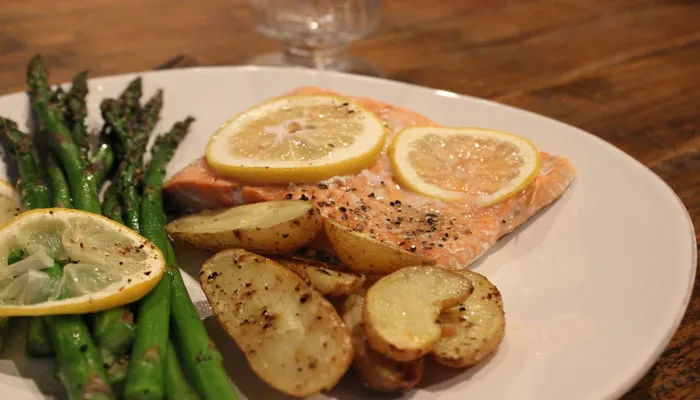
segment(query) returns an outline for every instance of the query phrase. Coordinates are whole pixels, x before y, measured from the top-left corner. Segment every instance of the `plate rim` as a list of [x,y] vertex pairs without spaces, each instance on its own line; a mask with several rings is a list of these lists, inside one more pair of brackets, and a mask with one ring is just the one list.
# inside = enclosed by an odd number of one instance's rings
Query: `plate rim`
[[[594,141],[600,146],[649,177],[656,185],[674,198],[677,206],[683,211],[687,225],[686,233],[691,239],[690,253],[691,261],[690,274],[687,278],[686,290],[672,322],[667,328],[663,337],[644,362],[630,369],[631,374],[623,381],[621,380],[616,390],[609,393],[609,398],[618,398],[624,395],[642,379],[659,359],[678,330],[690,304],[697,274],[698,264],[698,245],[693,221],[687,208],[673,188],[658,175],[631,155],[614,145],[588,131],[563,121],[528,110],[491,100],[474,96],[412,83],[393,80],[387,78],[353,74],[336,71],[308,69],[297,67],[260,66],[250,65],[240,65],[236,66],[202,66],[157,70],[145,70],[92,77],[88,80],[90,85],[100,85],[100,81],[130,79],[138,76],[183,75],[206,73],[233,73],[240,72],[253,73],[262,72],[289,73],[297,75],[316,76],[326,76],[331,78],[350,79],[397,87],[404,87],[429,92],[431,95],[470,101],[494,108],[499,108],[525,115],[530,118],[541,119]],[[17,96],[27,95],[25,91],[16,91],[0,95],[0,100]],[[50,85],[70,85],[69,81]]]

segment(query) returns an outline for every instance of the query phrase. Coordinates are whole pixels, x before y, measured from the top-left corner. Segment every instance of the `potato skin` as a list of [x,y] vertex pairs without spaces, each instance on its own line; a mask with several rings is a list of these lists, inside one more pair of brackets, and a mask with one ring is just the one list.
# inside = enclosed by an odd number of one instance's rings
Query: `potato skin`
[[296,257],[288,258],[284,258],[276,257],[275,261],[295,272],[310,283],[312,287],[324,295],[335,296],[345,296],[356,292],[362,288],[366,279],[363,275],[342,271],[343,267],[322,262],[317,260],[305,259]]
[[322,295],[310,287],[296,274],[273,261],[241,249],[230,249],[216,254],[204,264],[200,273],[200,282],[215,315],[220,324],[243,352],[252,369],[261,379],[274,388],[289,395],[300,397],[311,396],[334,387],[350,366],[354,353],[349,332],[334,308]]
[[457,368],[469,367],[477,364],[498,350],[505,334],[505,316],[502,297],[498,289],[484,276],[469,270],[457,271],[471,281],[474,288],[473,294],[457,306],[444,311],[440,316],[438,321],[444,333],[433,349],[433,355],[437,362],[446,366]]
[[352,367],[367,386],[381,392],[392,392],[408,390],[416,386],[422,380],[424,369],[424,363],[422,358],[409,362],[401,362],[390,359],[373,350],[367,342],[363,324],[363,309],[366,290],[362,290],[347,297],[342,307],[342,318],[351,333],[355,356]]
[[426,265],[435,265],[436,261],[431,258],[409,252],[403,249],[391,246],[360,232],[355,231],[333,220],[326,219],[323,224],[325,233],[338,259],[355,272],[371,274],[389,274],[407,266]]
[[[223,228],[207,232],[187,230],[187,217],[180,218],[168,224],[166,228],[169,234],[175,239],[196,248],[217,251],[233,248],[241,248],[258,253],[274,255],[290,253],[295,251],[312,241],[322,228],[322,220],[319,210],[309,202],[309,209],[293,218],[281,221],[271,226],[263,228],[257,227],[230,229]],[[205,217],[220,211],[205,211],[195,215],[199,217]],[[265,203],[257,203],[244,206],[250,208],[251,213],[256,212],[256,205]]]
[[456,273],[436,267],[419,266],[404,268],[382,278],[368,289],[363,310],[364,326],[369,345],[376,351],[393,360],[408,362],[419,358],[430,352],[441,335],[441,329],[437,321],[441,311],[455,306],[471,295],[473,288],[467,279]]

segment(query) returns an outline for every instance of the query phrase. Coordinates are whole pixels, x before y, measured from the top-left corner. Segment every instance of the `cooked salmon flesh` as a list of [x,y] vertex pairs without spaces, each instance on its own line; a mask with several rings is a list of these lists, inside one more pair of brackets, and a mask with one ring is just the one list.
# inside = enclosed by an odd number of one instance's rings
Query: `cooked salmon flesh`
[[[393,177],[386,147],[372,166],[355,175],[337,177],[313,184],[289,184],[279,185],[242,183],[213,173],[203,158],[194,161],[165,183],[165,191],[177,205],[192,211],[272,200],[295,199],[307,199],[316,203],[324,217],[333,219],[348,227],[368,234],[386,243],[436,259],[439,265],[453,269],[465,268],[477,259],[501,237],[512,231],[562,195],[574,180],[576,172],[569,160],[541,152],[542,167],[538,177],[527,187],[503,202],[487,208],[479,208],[472,204],[445,202],[421,196],[400,187]],[[412,111],[366,98],[351,98],[378,115],[387,128],[390,143],[391,137],[405,126],[438,124]],[[302,87],[292,93],[329,93],[339,95],[320,88]]]

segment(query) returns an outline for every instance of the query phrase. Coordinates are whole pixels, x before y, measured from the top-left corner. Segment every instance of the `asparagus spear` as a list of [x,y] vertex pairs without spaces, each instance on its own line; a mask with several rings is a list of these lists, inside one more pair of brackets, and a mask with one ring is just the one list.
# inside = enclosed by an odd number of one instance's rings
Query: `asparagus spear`
[[[5,139],[10,151],[15,154],[15,159],[18,164],[20,177],[17,185],[20,192],[22,207],[26,210],[49,207],[50,203],[49,189],[45,184],[41,176],[41,168],[33,146],[32,137],[18,130],[16,124],[12,121],[0,118],[0,123]],[[43,324],[39,318],[31,318],[27,334],[26,349],[28,355],[40,357],[52,356],[53,352],[48,338],[45,332]],[[55,276],[60,273],[60,265],[43,270]]]
[[[101,134],[101,144],[92,156],[90,163],[90,168],[99,187],[112,169],[116,161],[117,153],[120,153],[123,159],[125,151],[114,144],[110,138],[112,133],[121,135],[118,138],[126,140],[128,126],[125,121],[112,121],[103,113],[103,117],[105,121]],[[139,77],[130,83],[121,95],[119,100],[106,100],[102,103],[109,102],[114,102],[120,104],[128,104],[128,108],[134,112],[138,112],[138,100],[141,95],[141,82]],[[110,123],[116,124],[120,129],[115,132]]]
[[140,107],[140,99],[142,95],[142,81],[141,77],[137,77],[130,82],[122,93],[119,98],[119,102],[123,105],[126,114],[130,114],[135,115],[139,113]]
[[172,341],[169,341],[166,353],[165,362],[165,387],[168,400],[196,400],[201,398],[188,383],[186,378],[180,366]]
[[79,147],[83,160],[88,160],[89,144],[87,128],[85,124],[85,120],[87,116],[86,97],[88,93],[87,79],[88,71],[81,71],[73,78],[71,88],[64,99],[65,109],[64,115],[66,123],[71,132],[74,143]]
[[[120,307],[92,315],[92,330],[103,360],[108,367],[108,374],[111,380],[117,380],[123,383],[126,375],[127,365],[117,359],[130,352],[135,336],[135,325],[133,321],[133,314],[125,307]],[[111,183],[104,194],[103,211],[104,215],[115,221],[123,224],[120,205],[117,196],[117,186]]]
[[93,400],[114,399],[115,395],[108,382],[106,373],[101,360],[93,343],[90,339],[90,333],[81,316],[74,315],[44,316],[49,336],[57,356],[56,374],[59,379],[67,390],[70,399],[89,399]]
[[129,360],[129,356],[125,356],[108,367],[107,371],[108,377],[109,382],[113,389],[117,394],[119,399],[124,398],[124,386],[128,372]]
[[47,166],[46,170],[51,186],[53,194],[53,206],[55,207],[72,208],[72,202],[69,187],[64,174],[57,162],[53,153],[49,153],[47,157]]
[[126,307],[118,307],[97,314],[93,316],[92,330],[95,340],[95,342],[99,344],[98,348],[105,364],[111,365],[117,361],[117,357],[128,353],[131,348],[135,333],[135,327],[132,314]]
[[50,102],[58,111],[62,115],[66,115],[66,106],[65,102],[66,94],[59,85],[52,93],[50,100]]
[[188,293],[176,262],[174,251],[169,241],[167,255],[174,271],[173,276],[171,309],[172,317],[172,328],[182,351],[184,364],[194,381],[196,387],[205,399],[237,399],[238,397],[223,366],[223,358],[210,339],[203,323],[199,317]]
[[55,107],[49,102],[50,92],[47,80],[47,73],[39,56],[35,56],[30,62],[27,75],[27,80],[30,87],[30,94],[41,121],[44,130],[49,134],[51,143],[55,149],[58,157],[65,170],[73,197],[75,208],[99,214],[101,211],[97,193],[97,185],[90,171],[86,168],[87,162],[82,156],[79,147],[73,142],[71,133],[63,122],[60,114]]
[[93,155],[90,162],[90,169],[99,188],[104,181],[112,169],[116,160],[115,152],[111,145],[107,143],[101,143]]
[[17,129],[17,125],[12,121],[0,117],[0,131],[10,152],[14,154],[18,167],[20,178],[17,184],[18,189],[20,193],[21,202],[25,210],[47,207],[50,203],[50,196],[49,189],[41,176],[41,171],[40,166],[34,155],[32,138]]
[[[57,357],[57,375],[66,388],[71,399],[111,399],[115,396],[107,382],[106,373],[99,355],[92,341],[87,327],[80,316],[60,316],[44,317],[46,327]],[[50,93],[47,81],[47,74],[39,56],[35,56],[30,62],[28,70],[28,81],[34,105],[37,110],[45,131],[49,133],[60,160],[66,172],[76,206],[81,209],[98,213],[100,209],[95,182],[90,174],[84,170],[85,161],[81,156],[79,148],[72,140],[71,134],[65,126],[58,111],[49,103],[48,98]],[[20,153],[36,154],[28,149],[19,148]]]
[[[160,399],[165,396],[164,379],[164,360],[168,339],[172,275],[173,271],[169,265],[164,276],[155,288],[142,299],[137,314],[137,328],[125,390],[126,397],[130,399]],[[187,132],[194,119],[189,116],[185,121],[176,123],[170,131],[157,139],[152,149],[152,160],[144,180],[143,198],[141,204],[142,233],[166,254],[168,241],[165,229],[165,218],[162,202],[162,188],[166,165],[172,156],[177,145]]]
[[143,107],[143,109],[140,115],[139,124],[139,129],[148,134],[153,131],[153,130],[160,119],[160,115],[163,105],[163,90],[158,90],[155,95],[152,96]]
[[[136,130],[132,128],[138,125],[140,114],[138,106],[138,99],[140,95],[140,80],[136,79],[128,86],[118,102],[106,102],[105,119],[111,124],[113,130],[122,132],[122,148],[127,150],[120,165],[116,179],[116,184],[112,183],[105,194],[105,201],[103,205],[103,210],[106,216],[140,233],[139,216],[139,193],[135,181],[140,170],[150,131],[143,129]],[[111,364],[115,358],[128,352],[134,340],[134,327],[132,315],[125,307],[97,314],[94,319],[93,328],[96,340],[106,363]],[[157,121],[162,103],[162,94],[158,93],[144,108],[145,118],[149,121]],[[122,207],[119,201],[120,196],[125,210],[126,222],[122,218]],[[123,104],[122,108],[111,108],[117,104]],[[121,124],[113,123],[121,120]],[[123,116],[128,113],[128,117]]]
[[118,99],[104,99],[100,106],[103,118],[109,127],[112,134],[116,135],[119,145],[119,154],[123,160],[132,147],[133,134],[139,121],[140,106],[139,101],[142,94],[142,83],[141,78],[136,78],[129,83]]
[[50,341],[44,321],[42,317],[35,317],[30,319],[26,337],[25,351],[28,356],[36,358],[54,357],[55,353]]
[[124,224],[122,217],[122,208],[118,198],[118,189],[117,184],[111,183],[106,190],[104,194],[103,209],[103,215],[119,223]]
[[139,202],[140,198],[139,191],[138,182],[140,178],[143,159],[147,146],[149,137],[159,118],[163,102],[162,91],[158,91],[144,106],[142,111],[139,115],[128,156],[122,162],[118,179],[121,197],[125,213],[125,221],[127,226],[137,231],[140,231],[140,217]]
[[[106,383],[106,376],[100,359],[91,341],[87,328],[80,317],[64,316],[53,316],[32,320],[45,322],[47,330],[52,346],[56,350],[58,366],[57,370],[59,378],[67,389],[71,399],[87,398],[98,399],[112,399],[110,386]],[[28,136],[16,130],[10,132],[6,131],[10,144],[15,144],[14,150],[17,162],[25,164],[20,169],[21,179],[28,184],[18,185],[25,209],[49,207],[48,189],[36,191],[42,178],[38,175],[39,163],[36,158]],[[61,266],[57,264],[42,271],[49,273],[55,277],[61,273]]]
[[12,249],[8,254],[7,261],[8,265],[11,265],[15,263],[20,261],[26,257],[26,251],[23,249]]

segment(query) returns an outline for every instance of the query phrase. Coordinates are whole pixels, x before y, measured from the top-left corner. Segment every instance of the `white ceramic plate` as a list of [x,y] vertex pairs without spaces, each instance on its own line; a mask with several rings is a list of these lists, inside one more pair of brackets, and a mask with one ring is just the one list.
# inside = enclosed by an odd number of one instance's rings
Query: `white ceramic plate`
[[[489,362],[467,371],[450,371],[431,365],[423,386],[404,397],[415,399],[599,399],[620,397],[648,370],[673,336],[689,300],[696,268],[696,249],[693,226],[683,205],[669,187],[645,167],[616,148],[576,128],[537,115],[479,99],[379,79],[303,70],[267,69],[243,67],[167,71],[143,74],[147,96],[157,88],[164,88],[166,100],[160,131],[190,113],[198,118],[193,131],[178,151],[169,169],[170,175],[201,154],[209,137],[219,125],[238,112],[300,85],[315,85],[353,95],[367,96],[415,110],[444,125],[484,127],[514,132],[533,140],[542,150],[569,158],[579,171],[576,182],[560,200],[497,245],[474,269],[490,278],[503,294],[507,319],[507,332],[500,350]],[[13,342],[4,344],[0,366],[0,397],[11,399],[64,398],[63,390],[52,377],[52,362],[25,359],[23,339],[16,334]],[[251,375],[236,348],[211,318],[206,318],[208,328],[225,357],[234,382],[248,399],[284,399]],[[89,104],[90,124],[99,127],[98,103],[104,96],[115,97],[133,75],[93,79]],[[25,93],[0,97],[0,114],[24,122],[30,112]],[[374,397],[355,380],[347,376],[335,390],[323,398],[362,399]],[[194,256],[182,255],[183,269],[193,277],[199,267]],[[195,280],[187,276],[191,296],[202,305],[204,297]]]

